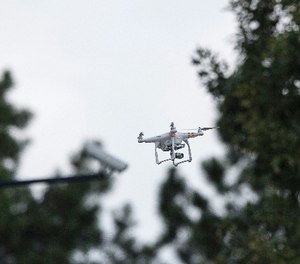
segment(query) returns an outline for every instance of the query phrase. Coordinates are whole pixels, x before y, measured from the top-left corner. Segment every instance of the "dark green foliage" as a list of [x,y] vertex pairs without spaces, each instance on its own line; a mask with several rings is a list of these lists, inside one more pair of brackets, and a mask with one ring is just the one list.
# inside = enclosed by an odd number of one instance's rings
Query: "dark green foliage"
[[[25,250],[31,249],[32,253],[32,260],[27,263],[40,263],[39,256],[47,257],[47,263],[81,263],[82,258],[89,262],[89,253],[91,249],[102,246],[103,240],[103,233],[100,227],[101,223],[101,209],[99,201],[104,193],[109,190],[111,184],[108,178],[107,181],[65,184],[48,187],[46,190],[42,200],[31,203],[27,210],[30,223],[24,228],[30,232],[26,234],[30,242]],[[91,160],[85,155],[83,155],[84,151],[79,151],[79,154],[73,156],[72,161],[75,173],[86,173],[91,172]],[[73,258],[74,252],[82,257],[79,259]],[[26,259],[29,258],[25,253]]]
[[187,187],[183,179],[177,175],[175,169],[171,169],[168,176],[167,180],[161,185],[159,195],[160,199],[159,206],[159,211],[164,220],[165,230],[165,234],[163,235],[158,243],[160,246],[173,240],[177,237],[177,231],[186,226],[190,221],[189,217],[186,214],[185,207],[188,203],[189,198],[187,192]]
[[224,183],[225,173],[224,175],[225,170],[224,166],[221,162],[214,158],[211,159],[206,161],[202,163],[202,167],[204,170],[209,181],[213,183],[215,185],[219,192],[225,192],[226,190],[225,181]]
[[[102,256],[100,263],[160,263],[157,255],[163,247],[172,247],[181,261],[189,264],[210,263],[258,263],[295,264],[300,262],[300,102],[300,0],[231,0],[230,7],[237,17],[238,29],[235,48],[240,58],[232,69],[209,49],[198,48],[192,61],[204,86],[215,100],[219,113],[218,123],[220,137],[227,149],[227,154],[221,159],[212,158],[202,163],[203,174],[214,188],[216,198],[223,202],[223,209],[219,211],[213,206],[213,197],[205,197],[196,186],[189,186],[176,169],[171,169],[167,177],[160,187],[158,208],[163,221],[163,232],[157,241],[148,245],[141,244],[132,233],[134,225],[131,207],[126,205],[114,214],[112,231],[103,226],[98,198],[112,186],[110,181],[92,184],[63,185],[46,189],[43,199],[35,200],[28,189],[18,189],[0,192],[0,263],[90,263],[89,252],[94,249]],[[26,142],[15,138],[12,130],[25,127],[30,117],[29,111],[17,109],[7,102],[6,95],[14,82],[8,72],[3,75],[0,85],[0,175],[1,179],[14,177],[20,153]],[[89,172],[92,167],[83,150],[72,158],[75,172]],[[229,184],[226,177],[236,173],[236,180]]]
[[109,238],[101,249],[105,257],[103,263],[114,264],[118,263],[123,264],[129,264],[133,263],[137,264],[160,263],[157,257],[156,247],[152,245],[144,245],[135,238],[132,233],[132,228],[134,227],[135,223],[132,217],[132,210],[130,205],[126,204],[120,210],[116,210],[114,214],[114,227],[112,232],[112,236]]
[[7,94],[13,86],[13,81],[10,72],[7,71],[3,73],[0,82],[0,174],[0,179],[8,179],[12,177],[12,174],[16,168],[17,163],[21,152],[25,146],[28,140],[22,140],[15,137],[11,131],[15,129],[20,129],[26,127],[27,124],[31,117],[31,113],[27,110],[22,109],[18,109],[10,103],[7,99]]
[[[101,245],[102,234],[98,221],[100,208],[97,202],[99,195],[108,190],[110,186],[109,180],[99,183],[86,183],[66,184],[47,188],[43,197],[38,200],[34,198],[28,188],[4,189],[0,190],[0,263],[23,263],[70,263],[75,252],[86,256],[92,247]],[[27,141],[16,138],[14,130],[25,128],[32,114],[27,110],[20,110],[8,102],[7,94],[12,87],[13,83],[10,73],[5,71],[0,83],[0,179],[10,179],[14,177],[20,154]],[[74,173],[81,173],[88,172],[89,161],[86,156],[79,154],[73,157]],[[77,263],[76,259],[72,263]]]
[[[17,168],[20,153],[24,148],[27,142],[27,140],[18,139],[12,132],[12,131],[26,127],[27,124],[31,117],[31,113],[26,110],[18,109],[11,104],[7,99],[7,94],[13,86],[13,81],[10,72],[7,71],[3,73],[0,82],[0,179],[12,179]],[[21,188],[20,190],[6,191],[1,190],[0,195],[0,210],[1,214],[0,221],[0,258],[2,263],[13,263],[14,259],[14,253],[17,247],[21,247],[21,234],[13,231],[17,229],[22,229],[26,225],[26,221],[18,216],[26,211],[28,204],[32,198],[29,191]]]
[[[35,199],[28,188],[0,189],[0,263],[6,264],[61,263],[83,264],[90,263],[159,263],[156,252],[156,245],[143,245],[131,235],[133,224],[131,208],[128,204],[121,209],[116,211],[113,219],[114,223],[114,229],[109,231],[102,221],[101,199],[103,194],[110,190],[113,183],[109,175],[106,180],[95,182],[73,183],[48,186],[40,199]],[[26,110],[18,110],[6,100],[6,96],[13,83],[10,73],[5,71],[0,84],[0,179],[10,179],[14,177],[20,154],[27,141],[18,139],[14,136],[13,129],[20,129],[26,126],[31,116],[30,112]],[[70,159],[74,174],[88,174],[100,170],[82,148]],[[101,257],[92,262],[90,251],[99,252]]]
[[[236,67],[231,69],[208,49],[198,48],[192,61],[197,68],[200,79],[209,92],[215,99],[220,114],[217,123],[221,139],[226,145],[228,152],[223,162],[213,158],[204,162],[202,166],[208,179],[217,191],[218,197],[223,197],[225,210],[219,213],[212,210],[206,199],[200,199],[194,194],[198,192],[192,188],[185,189],[185,195],[194,197],[189,203],[184,205],[185,212],[197,209],[199,217],[191,220],[190,224],[185,226],[186,230],[185,239],[178,239],[181,225],[174,231],[172,236],[179,257],[186,263],[300,263],[300,257],[300,158],[300,9],[300,1],[282,0],[231,0],[231,10],[237,15],[238,31],[235,48],[239,55]],[[226,184],[226,174],[233,171],[237,176],[237,180],[231,185]],[[169,207],[173,209],[174,197],[170,188]],[[171,225],[179,221],[162,214]],[[166,227],[165,234],[170,232]],[[184,212],[180,209],[177,213]]]
[[187,186],[183,178],[179,176],[175,169],[170,169],[169,176],[160,188],[160,203],[159,205],[160,213],[165,223],[164,233],[163,234],[158,242],[160,246],[174,242],[174,246],[177,251],[179,258],[185,263],[199,263],[206,260],[205,256],[213,257],[219,251],[222,246],[223,242],[219,241],[222,231],[222,224],[219,218],[212,211],[206,198],[205,198],[198,192]]

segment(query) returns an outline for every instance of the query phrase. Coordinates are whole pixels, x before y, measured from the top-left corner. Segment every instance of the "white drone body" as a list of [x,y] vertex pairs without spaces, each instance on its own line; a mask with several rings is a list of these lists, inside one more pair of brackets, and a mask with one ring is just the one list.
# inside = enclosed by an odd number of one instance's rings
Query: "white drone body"
[[[204,131],[211,129],[218,128],[216,127],[210,127],[200,128],[200,126],[196,132],[178,132],[172,121],[170,128],[170,132],[162,134],[157,136],[146,138],[142,137],[144,136],[143,132],[140,133],[138,137],[138,143],[155,143],[155,154],[156,164],[160,164],[167,161],[172,161],[174,166],[186,162],[191,162],[192,160],[191,149],[189,144],[188,139],[193,138],[204,135]],[[162,160],[159,160],[157,149],[160,149],[165,152],[170,150],[170,158]],[[177,162],[176,159],[184,159],[184,154],[176,151],[185,147],[185,143],[188,147],[188,153],[189,157],[185,160]]]

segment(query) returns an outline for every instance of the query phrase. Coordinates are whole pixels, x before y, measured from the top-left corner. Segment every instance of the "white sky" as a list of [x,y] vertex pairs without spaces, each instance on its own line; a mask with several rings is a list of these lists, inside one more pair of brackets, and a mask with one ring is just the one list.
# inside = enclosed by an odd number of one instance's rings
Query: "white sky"
[[[26,133],[32,139],[32,143],[25,152],[18,176],[26,178],[49,176],[58,168],[68,172],[67,166],[70,155],[79,148],[84,140],[92,138],[103,140],[107,151],[129,163],[130,167],[125,173],[117,175],[114,190],[106,199],[106,208],[121,206],[125,201],[133,204],[138,225],[137,234],[145,240],[154,238],[159,229],[156,212],[158,184],[163,181],[170,164],[156,165],[154,161],[154,145],[137,144],[137,134],[142,131],[149,136],[168,131],[170,122],[174,121],[177,128],[185,128],[214,125],[216,111],[211,98],[200,85],[195,69],[190,62],[195,49],[200,45],[211,48],[229,61],[233,61],[233,41],[235,29],[234,16],[226,9],[229,0],[212,0],[208,1],[192,0],[183,1],[175,0],[130,1],[118,0],[87,0],[44,1],[32,0],[2,0],[0,12],[0,70],[11,69],[16,80],[16,88],[11,95],[12,100],[21,106],[30,108],[34,112],[35,116]],[[183,164],[179,169],[189,182],[206,194],[212,194],[200,174],[200,161],[222,152],[222,148],[217,139],[217,133],[209,131],[203,138],[191,140],[194,162]]]

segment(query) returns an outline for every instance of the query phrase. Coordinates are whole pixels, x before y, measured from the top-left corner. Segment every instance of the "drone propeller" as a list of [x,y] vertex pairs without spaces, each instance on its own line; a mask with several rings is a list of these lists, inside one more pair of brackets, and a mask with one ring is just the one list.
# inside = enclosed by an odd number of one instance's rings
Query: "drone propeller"
[[171,122],[170,127],[170,132],[172,132],[176,133],[177,131],[176,126],[175,128],[174,122]]
[[216,129],[220,127],[204,127],[200,129],[203,131],[209,130],[212,129]]
[[142,140],[143,139],[144,133],[142,132],[140,132],[138,138],[140,140]]
[[197,130],[202,129],[200,130],[204,131],[212,129],[216,129],[220,127],[198,127],[198,128],[184,129],[180,129],[183,130]]

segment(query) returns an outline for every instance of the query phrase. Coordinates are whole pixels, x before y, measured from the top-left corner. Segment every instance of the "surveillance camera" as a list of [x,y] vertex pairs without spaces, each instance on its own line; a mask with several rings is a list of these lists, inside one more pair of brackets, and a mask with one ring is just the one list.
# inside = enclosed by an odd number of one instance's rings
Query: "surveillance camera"
[[121,172],[125,170],[128,166],[129,165],[120,160],[105,152],[100,144],[96,142],[89,142],[85,145],[85,149],[88,155],[93,158],[98,160],[103,166],[113,171],[116,171]]

